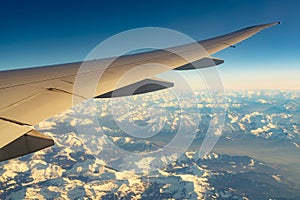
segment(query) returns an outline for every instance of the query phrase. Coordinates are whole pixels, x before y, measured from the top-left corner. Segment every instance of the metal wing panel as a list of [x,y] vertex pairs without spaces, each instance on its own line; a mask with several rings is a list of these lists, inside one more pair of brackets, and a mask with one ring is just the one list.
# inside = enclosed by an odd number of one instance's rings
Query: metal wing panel
[[71,107],[72,105],[72,95],[64,92],[58,91],[48,91],[46,90],[30,97],[25,100],[15,104],[6,109],[1,110],[1,117],[17,121],[26,124],[34,125],[50,117]]
[[24,155],[40,150],[53,145],[54,141],[50,138],[46,136],[45,136],[38,132],[34,130],[31,130],[31,131],[13,141],[7,145],[2,148],[0,148],[0,162],[6,160],[10,159]]
[[0,118],[0,149],[18,138],[31,130],[32,128],[24,126],[19,125],[8,121],[2,120]]

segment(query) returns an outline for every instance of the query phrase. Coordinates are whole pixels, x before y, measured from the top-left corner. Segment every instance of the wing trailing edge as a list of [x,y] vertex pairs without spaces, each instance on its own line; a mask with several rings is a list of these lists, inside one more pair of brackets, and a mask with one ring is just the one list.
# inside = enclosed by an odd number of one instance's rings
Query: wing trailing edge
[[31,153],[32,153],[45,148],[54,145],[54,141],[50,138],[34,130],[32,130],[19,137],[0,149],[0,162],[21,156]]
[[0,121],[0,161],[2,161],[10,159],[31,153],[53,145],[54,141],[50,138],[36,131],[30,126],[14,121],[2,118]]

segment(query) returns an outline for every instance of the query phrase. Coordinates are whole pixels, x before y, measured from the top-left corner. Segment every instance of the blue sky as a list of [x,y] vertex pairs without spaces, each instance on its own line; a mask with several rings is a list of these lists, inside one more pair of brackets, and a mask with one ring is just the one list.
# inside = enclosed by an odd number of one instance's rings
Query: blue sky
[[196,1],[113,1],[104,2],[100,1],[35,1],[31,0],[25,1],[10,0],[1,2],[0,13],[0,69],[4,70],[83,60],[87,55],[98,43],[115,34],[129,29],[141,27],[162,27],[177,30],[197,40],[205,39],[252,25],[277,21],[282,21],[281,25],[269,29],[238,45],[236,49],[229,49],[214,55],[225,60],[225,64],[221,67],[221,71],[231,79],[230,72],[264,70],[275,70],[280,71],[285,70],[299,71],[300,19],[298,12],[300,8],[300,2],[296,0],[258,0],[244,1],[240,0]]

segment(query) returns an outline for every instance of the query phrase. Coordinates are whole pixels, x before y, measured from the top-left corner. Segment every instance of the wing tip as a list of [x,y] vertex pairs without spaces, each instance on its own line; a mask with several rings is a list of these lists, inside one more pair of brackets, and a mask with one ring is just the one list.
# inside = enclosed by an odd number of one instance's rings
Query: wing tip
[[274,22],[271,24],[276,25],[281,24],[281,21],[276,21],[278,22]]
[[269,27],[274,26],[282,23],[280,21],[276,21],[278,22],[274,22],[261,25],[267,27],[265,28]]

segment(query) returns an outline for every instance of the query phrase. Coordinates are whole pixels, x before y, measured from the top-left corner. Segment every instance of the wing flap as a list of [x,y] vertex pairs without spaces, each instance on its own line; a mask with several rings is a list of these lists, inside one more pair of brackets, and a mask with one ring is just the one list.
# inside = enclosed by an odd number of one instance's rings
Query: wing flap
[[34,130],[32,130],[25,134],[23,135],[7,145],[0,149],[0,161],[2,161],[14,158],[34,152],[45,148],[53,145],[54,141],[50,138]]
[[48,88],[50,89],[45,89],[37,94],[29,97],[22,101],[16,103],[6,109],[1,110],[1,117],[18,121],[27,124],[34,125],[50,117],[71,107],[72,105],[72,93],[60,89],[52,88]]
[[13,141],[20,137],[31,130],[31,128],[30,127],[24,126],[11,122],[1,119],[0,122],[0,149],[7,145]]
[[20,156],[45,148],[54,144],[53,140],[50,138],[34,130],[29,125],[23,125],[18,122],[14,121],[10,121],[9,119],[5,119],[1,118],[0,121],[0,161],[2,161]]

